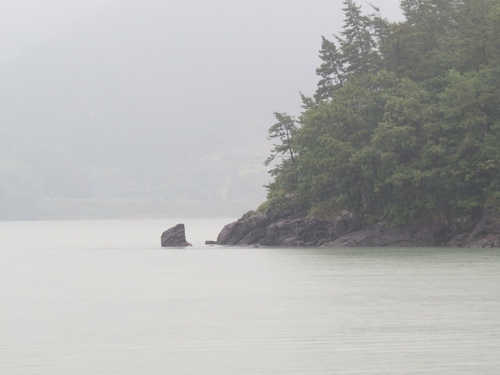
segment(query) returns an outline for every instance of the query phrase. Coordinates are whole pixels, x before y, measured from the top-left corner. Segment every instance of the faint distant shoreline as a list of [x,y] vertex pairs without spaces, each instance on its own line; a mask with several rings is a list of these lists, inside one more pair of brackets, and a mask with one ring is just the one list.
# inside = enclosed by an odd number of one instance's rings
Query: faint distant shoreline
[[238,217],[242,211],[247,211],[257,206],[261,201],[260,199],[234,200],[195,200],[181,199],[177,200],[159,199],[105,198],[81,198],[77,199],[63,198],[44,198],[41,202],[37,211],[25,217],[13,218],[13,220],[51,220],[94,219],[104,219],[165,218],[198,218],[221,217]]

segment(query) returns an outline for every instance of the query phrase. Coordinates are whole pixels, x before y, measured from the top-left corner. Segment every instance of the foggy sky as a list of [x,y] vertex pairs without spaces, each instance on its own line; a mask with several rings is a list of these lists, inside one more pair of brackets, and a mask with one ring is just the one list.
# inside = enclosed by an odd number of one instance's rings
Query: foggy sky
[[[297,114],[301,111],[299,91],[309,96],[314,94],[318,78],[314,72],[320,63],[318,56],[322,35],[333,39],[332,34],[340,32],[343,22],[342,2],[338,0],[146,0],[0,0],[0,105],[9,115],[13,126],[24,127],[30,135],[38,128],[39,142],[59,140],[74,159],[95,166],[106,166],[106,175],[110,176],[117,170],[134,169],[129,175],[143,171],[174,170],[175,164],[184,159],[191,170],[187,175],[206,173],[205,160],[211,160],[210,169],[216,171],[215,161],[225,157],[234,160],[246,153],[248,157],[237,165],[220,167],[213,180],[226,181],[241,173],[242,165],[262,165],[271,146],[266,141],[267,130],[274,121],[273,111]],[[401,16],[397,0],[374,1],[384,17],[394,20]],[[268,177],[255,178],[255,189],[261,190]],[[366,13],[372,12],[367,3],[359,2]],[[76,179],[74,185],[85,185]],[[220,189],[229,188],[221,182]],[[55,168],[52,175],[60,175]]]
[[[190,119],[194,100],[211,102],[206,111],[213,113],[206,118],[208,122],[220,122],[216,116],[226,117],[227,121],[235,121],[228,112],[239,113],[237,121],[272,121],[272,111],[298,113],[300,109],[299,91],[312,96],[317,82],[315,71],[320,62],[317,56],[322,35],[329,37],[340,30],[343,22],[342,3],[338,0],[254,0],[250,1],[218,0],[150,0],[146,1],[124,0],[0,0],[0,60],[9,60],[34,47],[53,48],[53,66],[66,62],[73,65],[72,77],[68,74],[67,79],[70,85],[76,86],[69,80],[90,79],[84,75],[92,70],[92,80],[101,80],[103,85],[118,91],[124,106],[129,106],[140,91],[153,92],[158,101],[150,102],[140,110],[161,111],[162,101],[180,109],[176,115],[170,110],[173,120],[182,122],[199,121],[198,117]],[[393,20],[401,16],[397,0],[381,0],[372,2],[381,7],[383,16]],[[122,71],[130,77],[115,77],[116,83],[110,83],[105,71],[114,68]],[[76,45],[81,55],[77,62],[71,61],[65,53]],[[367,3],[358,2],[366,12],[372,12]],[[152,116],[144,111],[143,116]]]
[[[284,83],[275,96],[296,97],[289,107],[299,103],[297,97],[298,89],[312,95],[316,81],[314,70],[318,64],[318,53],[321,35],[329,36],[338,32],[342,24],[341,0],[287,0],[255,1],[213,0],[209,1],[191,0],[149,0],[145,1],[125,0],[0,0],[0,61],[14,57],[30,48],[41,45],[49,45],[65,39],[71,40],[81,30],[91,30],[96,19],[109,20],[109,30],[113,29],[115,23],[130,22],[130,32],[122,38],[134,38],[134,34],[142,34],[143,39],[137,42],[148,44],[147,30],[135,30],[134,20],[138,11],[157,19],[164,18],[164,30],[153,30],[166,33],[164,46],[156,46],[185,54],[192,53],[191,58],[206,61],[216,61],[220,69],[225,69],[229,62],[225,48],[245,48],[247,55],[256,54],[254,73],[258,78],[260,67],[276,71],[284,70],[283,64],[293,64],[292,68],[276,80]],[[398,0],[373,0],[373,4],[381,7],[383,16],[393,20],[401,17]],[[205,38],[203,43],[211,47],[198,53],[194,50],[187,51],[191,46],[184,44]],[[182,59],[176,61],[175,55],[170,54],[167,64],[173,66],[184,63]],[[371,11],[368,2],[358,1],[366,12]],[[278,100],[277,106],[283,106],[283,101]],[[275,54],[281,54],[282,59],[277,59]],[[232,61],[238,63],[237,55]],[[221,72],[211,71],[216,75]]]
[[[66,30],[71,29],[71,25],[90,15],[102,12],[112,5],[123,6],[128,0],[73,0],[69,2],[65,0],[0,0],[0,50],[3,55],[6,51],[15,52],[29,46],[60,37]],[[379,0],[371,3],[381,7],[384,16],[392,20],[400,18],[400,13],[397,0]],[[325,1],[312,0],[301,2],[305,4],[319,4],[327,10],[337,10],[341,8],[341,0],[335,0]],[[289,9],[297,6],[301,1],[292,1],[274,0],[269,2],[278,8]],[[171,0],[163,2],[162,7],[177,3]],[[358,4],[363,5],[366,10],[368,2],[358,1]],[[186,2],[177,2],[182,6],[190,7]],[[245,1],[233,1],[239,5]],[[216,4],[216,0],[209,3]]]

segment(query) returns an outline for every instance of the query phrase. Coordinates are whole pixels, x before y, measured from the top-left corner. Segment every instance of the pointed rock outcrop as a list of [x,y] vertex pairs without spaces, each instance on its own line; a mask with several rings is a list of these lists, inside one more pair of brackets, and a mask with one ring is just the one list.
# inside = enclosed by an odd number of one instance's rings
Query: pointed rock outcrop
[[186,239],[185,232],[185,228],[184,224],[178,224],[173,227],[162,233],[161,238],[161,247],[181,247],[192,246]]

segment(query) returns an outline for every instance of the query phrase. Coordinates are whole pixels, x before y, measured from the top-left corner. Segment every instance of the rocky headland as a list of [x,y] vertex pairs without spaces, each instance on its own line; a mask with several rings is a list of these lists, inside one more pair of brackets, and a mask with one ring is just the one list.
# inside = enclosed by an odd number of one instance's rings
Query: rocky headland
[[218,236],[216,243],[220,245],[253,246],[295,246],[318,247],[376,247],[380,246],[403,247],[436,246],[471,247],[481,248],[490,247],[500,247],[500,216],[494,206],[486,205],[479,220],[456,220],[453,224],[445,221],[424,221],[402,226],[388,226],[382,223],[378,223],[366,225],[362,217],[348,212],[344,212],[336,218],[315,218],[305,216],[304,212],[285,210],[270,209],[260,212],[251,211],[238,220],[225,226]]

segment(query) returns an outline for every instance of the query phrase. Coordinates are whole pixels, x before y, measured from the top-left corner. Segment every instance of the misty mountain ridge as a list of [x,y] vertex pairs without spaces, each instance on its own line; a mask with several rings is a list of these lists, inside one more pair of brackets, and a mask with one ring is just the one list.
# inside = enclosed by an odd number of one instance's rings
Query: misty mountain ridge
[[[243,178],[250,189],[239,185],[234,194],[264,195],[262,184],[267,181],[267,174],[260,166],[268,147],[265,139],[266,119],[272,112],[270,103],[277,101],[268,95],[272,90],[259,89],[262,101],[269,102],[267,112],[248,89],[248,69],[257,67],[247,56],[239,57],[234,39],[224,46],[217,42],[220,36],[212,36],[202,31],[207,25],[198,24],[199,30],[186,33],[172,22],[176,17],[165,20],[169,13],[156,13],[154,7],[145,8],[129,2],[128,9],[116,7],[111,21],[108,17],[111,12],[91,20],[76,35],[54,45],[41,47],[12,60],[3,63],[0,70],[3,124],[2,171],[34,177],[37,186],[32,195],[41,194],[46,197],[143,197],[153,194],[159,199],[178,194],[181,198],[227,197],[230,184],[249,173],[258,175],[251,179]],[[193,192],[187,186],[209,178],[215,192]],[[228,51],[224,59],[204,58],[216,46],[220,54]],[[15,187],[8,190],[18,190],[18,184],[11,181],[6,185]],[[239,69],[228,69],[231,64]],[[146,194],[146,184],[150,185]]]

